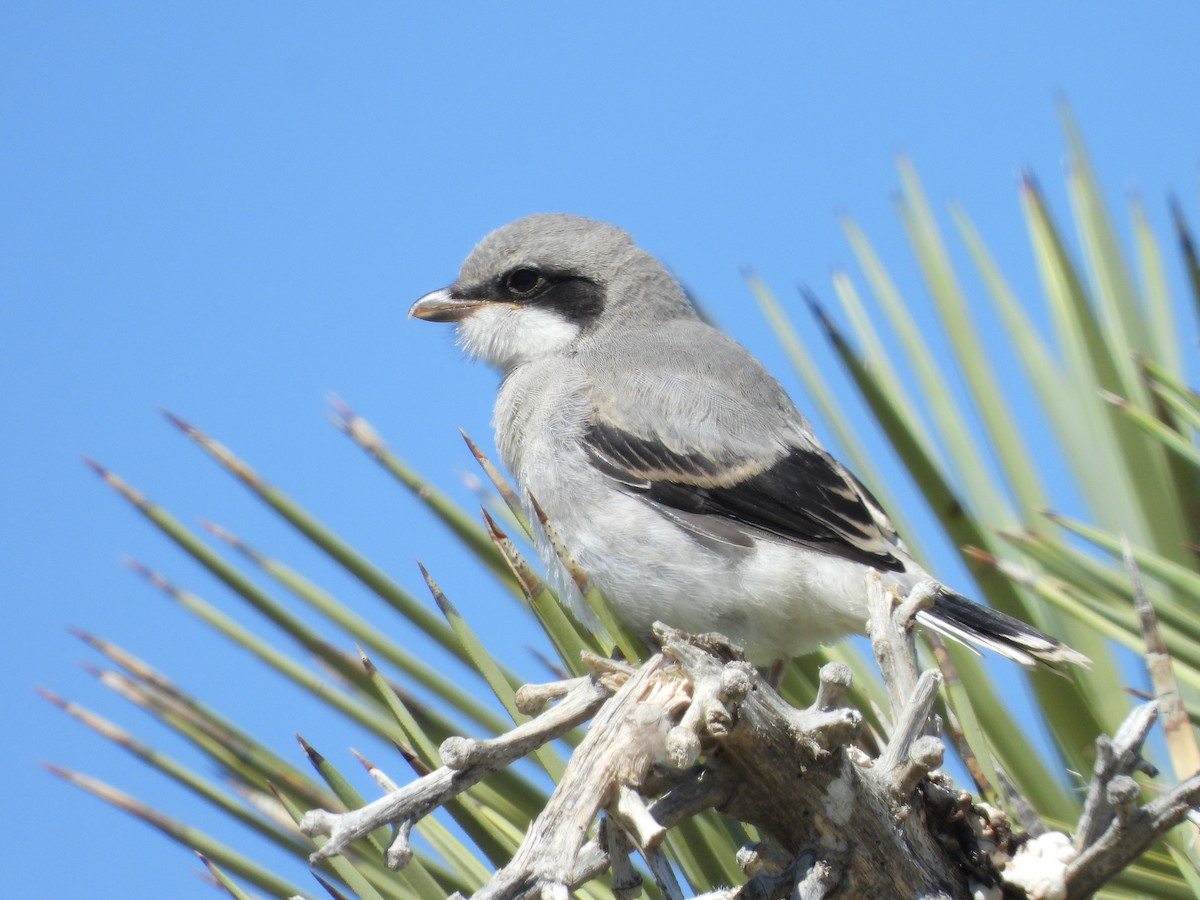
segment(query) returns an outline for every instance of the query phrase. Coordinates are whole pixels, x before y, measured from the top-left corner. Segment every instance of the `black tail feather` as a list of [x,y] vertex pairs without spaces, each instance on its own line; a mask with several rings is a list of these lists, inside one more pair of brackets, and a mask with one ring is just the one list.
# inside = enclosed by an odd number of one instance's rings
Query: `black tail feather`
[[918,613],[917,620],[926,626],[946,636],[966,644],[989,649],[1030,668],[1040,664],[1057,670],[1064,664],[1090,666],[1090,659],[1057,639],[1015,618],[974,602],[963,596],[947,589],[942,589],[931,607]]

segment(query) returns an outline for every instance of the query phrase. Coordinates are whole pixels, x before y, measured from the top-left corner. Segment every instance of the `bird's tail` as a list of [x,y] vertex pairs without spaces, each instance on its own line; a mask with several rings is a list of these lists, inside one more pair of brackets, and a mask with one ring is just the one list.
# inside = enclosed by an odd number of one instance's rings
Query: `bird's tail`
[[966,644],[986,648],[1025,666],[1033,667],[1040,664],[1052,669],[1060,669],[1063,664],[1090,666],[1090,659],[1053,637],[1019,620],[988,607],[976,603],[944,587],[939,593],[931,607],[917,613],[917,620],[926,626],[946,636]]

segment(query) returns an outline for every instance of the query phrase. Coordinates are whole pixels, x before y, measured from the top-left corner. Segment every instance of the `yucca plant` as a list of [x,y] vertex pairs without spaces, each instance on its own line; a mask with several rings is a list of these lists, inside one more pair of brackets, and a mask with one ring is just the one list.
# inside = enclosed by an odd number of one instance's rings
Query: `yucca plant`
[[[943,712],[973,790],[1027,825],[1069,830],[1078,819],[1097,734],[1114,732],[1137,700],[1128,685],[1132,663],[1151,662],[1151,690],[1163,706],[1165,781],[1183,780],[1200,767],[1189,711],[1200,692],[1200,630],[1193,612],[1200,589],[1197,532],[1200,400],[1186,385],[1184,338],[1195,330],[1169,294],[1162,249],[1136,200],[1132,209],[1136,279],[1127,263],[1071,120],[1064,111],[1070,158],[1067,180],[1081,262],[1031,176],[1018,189],[1042,289],[1039,300],[1017,297],[963,210],[951,209],[951,226],[982,289],[968,292],[910,163],[901,160],[899,215],[925,280],[922,285],[898,286],[853,220],[842,222],[862,275],[833,275],[837,312],[813,290],[805,295],[820,328],[808,327],[752,273],[747,282],[786,347],[826,429],[836,435],[846,459],[883,501],[918,557],[928,540],[861,448],[834,389],[810,359],[827,340],[978,585],[977,596],[1058,636],[1091,657],[1094,665],[1059,676],[992,668],[963,648],[933,644],[928,652],[947,677]],[[272,625],[268,639],[140,563],[134,567],[210,627],[333,707],[347,721],[346,746],[364,732],[394,743],[400,755],[387,761],[358,758],[381,790],[438,766],[438,746],[450,735],[493,736],[528,718],[515,693],[522,679],[495,660],[476,614],[456,609],[426,573],[435,607],[411,595],[233,453],[185,422],[171,420],[316,547],[485,682],[495,699],[477,696],[392,638],[394,622],[364,618],[301,573],[216,525],[207,540],[100,465],[95,470],[154,525]],[[47,692],[47,696],[85,723],[302,861],[317,847],[295,827],[306,809],[357,807],[365,801],[344,769],[345,750],[302,746],[317,774],[312,777],[141,660],[96,636],[83,636],[107,661],[102,681],[185,737],[210,759],[216,777],[184,768],[113,724]],[[410,862],[397,872],[383,864],[391,835],[376,832],[316,866],[314,876],[330,896],[431,897],[474,890],[515,851],[579,735],[572,733],[532,754],[536,767],[503,768],[415,825]],[[554,653],[550,671],[581,673],[581,652],[643,654],[576,570],[577,584],[607,627],[589,634],[565,611],[529,561],[529,534],[554,523],[527,522],[503,475],[468,441],[490,484],[481,522],[404,464],[365,420],[335,401],[335,422],[393,477],[427,503],[469,553],[493,571],[496,593],[512,595],[541,627]],[[88,776],[55,768],[55,772],[134,814],[202,854],[217,881],[231,894],[312,895],[238,852],[234,828],[224,841],[202,833]],[[734,852],[749,837],[741,825],[709,814],[670,831],[674,867],[695,890],[740,881]],[[1184,825],[1108,884],[1105,896],[1200,896],[1194,829]],[[794,662],[783,681],[783,694],[798,704],[813,698],[819,663],[840,660],[855,673],[850,702],[881,728],[876,713],[886,702],[872,663],[848,644]],[[996,373],[993,350],[1001,343],[1018,360],[1058,450],[1069,464],[1059,476],[1042,464],[1014,415],[1009,377]],[[1053,747],[1038,753],[1006,702],[1016,678],[1027,679]],[[1200,305],[1200,266],[1181,211],[1174,207],[1174,222],[1192,301]],[[930,302],[955,358],[939,361],[911,310]],[[1052,511],[1065,477],[1083,499],[1087,513],[1071,518]],[[982,336],[974,312],[990,302],[1006,333]],[[580,886],[579,897],[613,896],[607,881]],[[1053,330],[1045,336],[1031,323],[1038,302]],[[308,624],[314,611],[337,629],[327,633]],[[268,577],[277,590],[263,590],[247,571]]]

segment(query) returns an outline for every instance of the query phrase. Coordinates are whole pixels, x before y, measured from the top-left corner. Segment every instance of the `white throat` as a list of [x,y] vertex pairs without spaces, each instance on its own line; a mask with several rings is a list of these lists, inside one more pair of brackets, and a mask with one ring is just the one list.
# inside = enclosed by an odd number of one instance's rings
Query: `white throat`
[[579,326],[550,311],[527,306],[517,307],[497,303],[480,307],[457,324],[457,340],[467,354],[506,372],[523,363],[561,352],[576,340],[580,331]]

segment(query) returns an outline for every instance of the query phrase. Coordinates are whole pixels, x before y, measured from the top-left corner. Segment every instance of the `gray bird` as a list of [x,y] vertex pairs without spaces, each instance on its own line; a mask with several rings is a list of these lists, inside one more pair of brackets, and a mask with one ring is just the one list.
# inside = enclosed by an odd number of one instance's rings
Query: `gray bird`
[[[719,631],[743,646],[749,659],[759,664],[777,663],[866,628],[868,569],[876,569],[903,594],[930,577],[910,556],[888,518],[867,489],[819,444],[808,422],[765,368],[743,347],[701,320],[678,282],[621,228],[566,214],[536,214],[489,233],[466,259],[454,284],[419,298],[409,315],[433,322],[456,322],[459,342],[468,354],[491,364],[502,373],[493,419],[499,453],[520,486],[538,500],[573,555],[627,625],[646,637],[656,619],[689,632]],[[1025,665],[1087,662],[1084,656],[1026,624],[939,587],[934,605],[918,615],[923,624],[956,639],[986,647]],[[548,546],[539,548],[551,569],[559,568]]]

